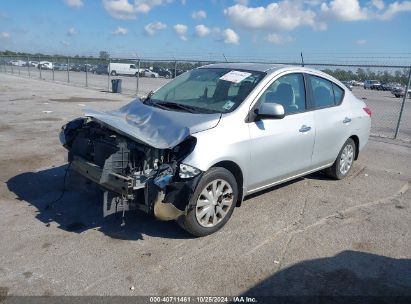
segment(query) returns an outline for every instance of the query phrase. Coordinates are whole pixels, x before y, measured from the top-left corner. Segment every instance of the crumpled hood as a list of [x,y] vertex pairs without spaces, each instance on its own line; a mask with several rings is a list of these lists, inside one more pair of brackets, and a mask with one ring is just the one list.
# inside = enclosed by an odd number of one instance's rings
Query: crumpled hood
[[186,139],[189,135],[215,127],[218,123],[221,117],[221,113],[205,114],[195,114],[191,113],[165,110],[143,104],[138,98],[118,110],[106,112],[102,112],[90,109],[84,110],[85,116],[90,117],[104,124],[109,128],[135,140],[141,141],[155,148],[162,149],[172,148]]

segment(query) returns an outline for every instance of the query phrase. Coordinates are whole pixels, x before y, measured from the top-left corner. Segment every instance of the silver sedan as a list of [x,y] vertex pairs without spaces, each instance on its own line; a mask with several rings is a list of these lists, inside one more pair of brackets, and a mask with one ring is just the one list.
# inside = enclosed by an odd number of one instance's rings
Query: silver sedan
[[364,102],[356,98],[340,81],[318,70],[294,66],[288,67],[265,64],[227,64],[210,65],[186,72],[142,100],[136,100],[116,111],[109,112],[89,111],[85,113],[85,118],[74,120],[62,128],[61,141],[69,151],[69,158],[73,168],[100,185],[129,208],[133,206],[164,220],[175,220],[190,233],[196,236],[208,235],[222,228],[232,215],[235,206],[239,206],[245,196],[316,171],[323,170],[333,179],[344,179],[350,172],[354,162],[368,141],[371,121],[371,112]]

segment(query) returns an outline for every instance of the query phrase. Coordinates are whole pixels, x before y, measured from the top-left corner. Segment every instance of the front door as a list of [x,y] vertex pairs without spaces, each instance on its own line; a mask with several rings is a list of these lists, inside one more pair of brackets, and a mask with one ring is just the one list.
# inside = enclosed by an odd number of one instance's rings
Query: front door
[[262,95],[258,101],[257,106],[262,103],[272,102],[280,104],[284,107],[286,116],[282,119],[264,119],[249,123],[250,141],[249,185],[248,192],[254,192],[266,186],[291,177],[300,173],[310,170],[311,166],[311,161],[315,139],[315,128],[313,112],[307,110],[305,94],[305,88],[303,75],[299,73],[294,73],[282,76],[273,82]]

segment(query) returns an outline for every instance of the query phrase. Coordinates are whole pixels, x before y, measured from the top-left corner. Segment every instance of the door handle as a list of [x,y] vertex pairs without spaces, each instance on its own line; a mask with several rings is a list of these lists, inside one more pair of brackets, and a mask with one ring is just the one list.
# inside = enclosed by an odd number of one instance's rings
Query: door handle
[[344,124],[349,123],[352,121],[351,118],[345,117],[345,119],[343,121]]
[[311,127],[309,126],[303,125],[299,130],[300,131],[298,132],[305,133],[311,130]]

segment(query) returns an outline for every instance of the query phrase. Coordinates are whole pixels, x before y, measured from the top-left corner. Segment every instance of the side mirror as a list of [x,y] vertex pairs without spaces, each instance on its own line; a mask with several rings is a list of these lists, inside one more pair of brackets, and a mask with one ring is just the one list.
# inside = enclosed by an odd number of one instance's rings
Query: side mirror
[[255,120],[264,119],[281,119],[285,117],[285,112],[284,108],[281,104],[273,103],[263,103],[254,112],[256,115]]

